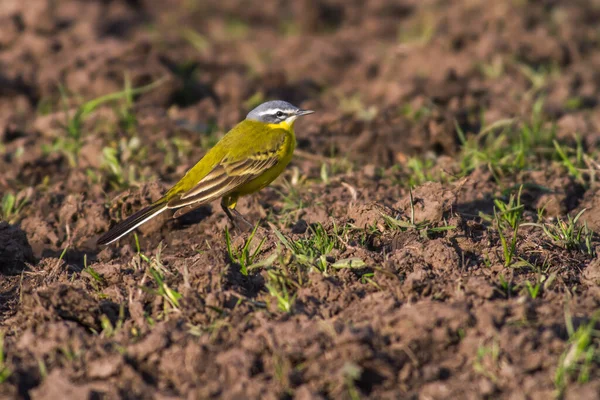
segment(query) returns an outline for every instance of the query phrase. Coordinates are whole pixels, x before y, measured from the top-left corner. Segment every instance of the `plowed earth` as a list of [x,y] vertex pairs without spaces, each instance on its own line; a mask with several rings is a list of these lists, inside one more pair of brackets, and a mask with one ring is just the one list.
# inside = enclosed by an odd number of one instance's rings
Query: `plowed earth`
[[[4,198],[0,236],[0,397],[25,399],[100,398],[492,398],[599,398],[598,337],[594,331],[600,297],[600,263],[597,259],[600,194],[596,178],[600,120],[600,3],[596,1],[277,1],[99,1],[3,0],[0,12],[0,192]],[[266,99],[283,99],[318,112],[297,122],[298,153],[286,173],[269,188],[240,202],[239,211],[260,226],[244,254],[250,233],[233,229],[216,203],[174,220],[167,214],[138,229],[138,243],[132,235],[101,249],[94,241],[115,222],[157,199],[252,107]],[[582,211],[572,234],[550,237]],[[518,215],[518,224],[509,227],[509,215]]]

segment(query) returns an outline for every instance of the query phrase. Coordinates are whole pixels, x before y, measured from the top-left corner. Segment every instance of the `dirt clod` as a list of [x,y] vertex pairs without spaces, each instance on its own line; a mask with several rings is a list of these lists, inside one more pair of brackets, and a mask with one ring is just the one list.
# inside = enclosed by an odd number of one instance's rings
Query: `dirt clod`
[[27,263],[33,263],[34,259],[32,249],[28,242],[27,237],[25,232],[17,226],[11,225],[5,222],[0,222],[0,273],[4,275],[21,273],[27,267]]
[[457,198],[454,192],[443,187],[440,183],[434,182],[428,182],[414,190],[412,194],[412,204],[410,195],[405,197],[393,206],[403,211],[406,216],[410,215],[412,220],[416,223],[441,221],[446,214],[452,207],[455,203]]

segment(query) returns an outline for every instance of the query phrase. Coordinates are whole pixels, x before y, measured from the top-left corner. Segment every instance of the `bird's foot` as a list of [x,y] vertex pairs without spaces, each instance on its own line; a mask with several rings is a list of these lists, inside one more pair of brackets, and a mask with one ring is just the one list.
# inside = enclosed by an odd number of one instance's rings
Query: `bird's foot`
[[251,223],[240,213],[234,209],[230,218],[232,224],[235,229],[240,231],[246,233],[252,232],[256,226]]

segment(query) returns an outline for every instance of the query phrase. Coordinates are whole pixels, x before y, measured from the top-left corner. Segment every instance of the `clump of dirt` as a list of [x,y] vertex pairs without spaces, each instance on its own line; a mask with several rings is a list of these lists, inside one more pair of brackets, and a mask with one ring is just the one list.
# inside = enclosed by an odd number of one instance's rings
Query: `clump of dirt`
[[4,275],[20,273],[27,268],[27,263],[34,263],[33,251],[28,242],[26,232],[16,226],[8,224],[7,222],[0,222],[0,254],[0,273]]
[[100,315],[105,315],[109,320],[116,321],[117,314],[106,304],[102,305],[90,298],[85,289],[66,285],[61,284],[51,286],[46,290],[36,292],[42,306],[62,319],[67,320],[74,321],[88,329],[97,331],[101,329]]
[[410,215],[411,219],[414,223],[433,222],[438,222],[442,220],[445,215],[449,212],[456,203],[457,197],[453,190],[444,188],[440,183],[434,182],[429,182],[417,188],[409,195],[395,204],[395,208],[402,210],[405,215]]
[[600,202],[600,193],[597,191],[588,191],[583,199],[580,207],[582,212],[581,220],[587,224],[589,228],[595,231],[600,230],[600,214],[598,213]]
[[[597,303],[600,295],[598,157],[600,138],[598,7],[591,2],[393,1],[263,1],[260,6],[240,1],[57,1],[5,2],[0,11],[0,220],[0,247],[0,397],[5,398],[304,398],[595,398],[598,393]],[[167,212],[110,246],[99,248],[94,241],[112,225],[158,199],[255,105],[276,97],[318,112],[296,122],[297,152],[281,179],[254,196],[240,199],[238,210],[257,228],[254,235],[232,227],[217,202],[176,218]]]
[[361,228],[365,228],[369,226],[375,226],[379,229],[383,230],[385,220],[384,216],[393,216],[393,210],[390,208],[378,203],[366,204],[359,203],[350,205],[347,210],[347,215],[351,220],[354,225]]

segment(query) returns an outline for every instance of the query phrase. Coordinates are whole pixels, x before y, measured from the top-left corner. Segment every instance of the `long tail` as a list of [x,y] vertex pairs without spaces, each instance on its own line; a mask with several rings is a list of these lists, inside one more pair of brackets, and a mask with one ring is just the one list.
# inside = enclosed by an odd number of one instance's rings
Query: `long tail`
[[97,241],[97,245],[104,245],[112,243],[130,232],[136,228],[164,211],[168,208],[167,203],[168,202],[161,200],[135,213],[123,221],[120,222],[107,232],[100,237]]

